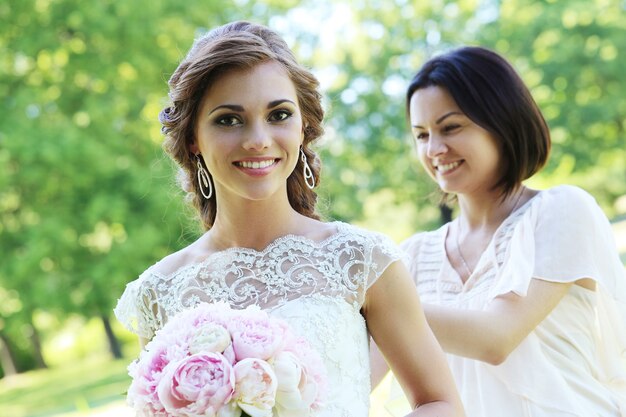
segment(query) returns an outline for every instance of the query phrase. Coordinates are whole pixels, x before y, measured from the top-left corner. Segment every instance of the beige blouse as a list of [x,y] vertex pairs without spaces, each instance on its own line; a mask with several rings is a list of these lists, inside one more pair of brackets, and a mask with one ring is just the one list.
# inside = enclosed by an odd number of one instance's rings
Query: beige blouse
[[464,284],[447,259],[444,243],[449,227],[449,223],[434,231],[416,234],[403,243],[410,269],[423,302],[464,309],[485,310],[494,298],[510,292],[524,298],[532,278],[565,283],[591,277],[598,285],[595,292],[573,284],[570,291],[546,318],[509,356],[505,362],[497,366],[454,355],[447,355],[469,417],[485,417],[626,416],[626,275],[618,255],[609,222],[592,197],[581,189],[571,186],[559,186],[541,192],[514,212],[501,224],[468,280]]

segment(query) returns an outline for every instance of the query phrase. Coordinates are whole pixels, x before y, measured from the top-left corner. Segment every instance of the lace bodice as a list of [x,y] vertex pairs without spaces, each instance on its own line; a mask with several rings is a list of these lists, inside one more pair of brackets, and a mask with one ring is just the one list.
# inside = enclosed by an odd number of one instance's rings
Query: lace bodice
[[316,348],[326,363],[329,375],[329,404],[319,416],[348,417],[366,417],[368,412],[369,378],[368,336],[364,320],[360,313],[367,289],[377,280],[391,263],[400,258],[400,254],[391,240],[382,235],[366,231],[341,222],[334,222],[337,231],[325,240],[317,242],[301,236],[288,235],[277,239],[262,251],[240,248],[234,248],[213,254],[202,262],[183,267],[168,276],[157,273],[154,266],[145,271],[138,279],[128,284],[114,311],[119,321],[139,336],[149,339],[176,313],[204,302],[226,301],[236,308],[243,308],[255,304],[284,319]]

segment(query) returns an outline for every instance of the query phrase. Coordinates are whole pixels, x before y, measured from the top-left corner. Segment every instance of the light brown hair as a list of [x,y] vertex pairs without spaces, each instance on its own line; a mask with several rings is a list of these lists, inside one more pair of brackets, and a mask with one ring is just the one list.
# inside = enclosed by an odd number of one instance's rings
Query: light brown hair
[[[322,124],[324,113],[321,103],[321,95],[318,90],[319,82],[310,71],[298,63],[285,41],[275,32],[264,26],[243,21],[237,21],[216,28],[196,41],[169,80],[171,105],[163,109],[159,116],[165,136],[164,149],[180,167],[179,180],[190,195],[192,203],[199,213],[204,229],[210,229],[215,221],[216,211],[216,193],[209,199],[203,198],[196,180],[196,159],[189,149],[195,140],[197,114],[204,94],[221,74],[234,70],[248,69],[268,61],[279,62],[284,68],[295,87],[302,116],[304,129],[304,138],[302,147],[314,176],[315,184],[319,183],[321,164],[317,154],[308,146],[323,134]],[[287,180],[287,191],[290,204],[299,213],[312,218],[319,219],[315,209],[317,194],[305,185],[302,162],[299,158],[294,170]]]

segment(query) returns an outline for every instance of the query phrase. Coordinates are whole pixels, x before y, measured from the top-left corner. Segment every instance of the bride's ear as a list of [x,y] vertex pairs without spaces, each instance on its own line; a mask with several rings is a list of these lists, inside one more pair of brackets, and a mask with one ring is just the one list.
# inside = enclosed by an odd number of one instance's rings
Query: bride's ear
[[196,142],[194,141],[193,143],[189,145],[189,150],[192,154],[196,155],[200,153],[199,147],[198,146]]

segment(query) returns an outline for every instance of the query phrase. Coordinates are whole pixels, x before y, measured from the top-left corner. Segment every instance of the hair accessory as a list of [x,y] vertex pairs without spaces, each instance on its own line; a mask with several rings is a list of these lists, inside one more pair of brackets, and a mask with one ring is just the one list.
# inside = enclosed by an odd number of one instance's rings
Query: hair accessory
[[[211,179],[208,172],[204,167],[201,161],[200,154],[196,154],[197,162],[197,176],[199,188],[204,198],[208,200],[212,197],[213,192],[213,188],[212,184]],[[207,191],[204,190],[207,189]]]
[[168,125],[172,121],[172,117],[171,116],[173,112],[173,108],[171,107],[167,107],[162,110],[161,111],[158,116],[159,121],[161,124],[161,132],[164,133],[168,133],[169,128]]
[[306,184],[309,189],[313,189],[315,186],[315,179],[311,169],[310,168],[307,162],[307,159],[302,147],[300,148],[301,158],[301,159],[303,163],[303,169],[304,179]]

